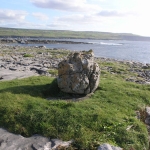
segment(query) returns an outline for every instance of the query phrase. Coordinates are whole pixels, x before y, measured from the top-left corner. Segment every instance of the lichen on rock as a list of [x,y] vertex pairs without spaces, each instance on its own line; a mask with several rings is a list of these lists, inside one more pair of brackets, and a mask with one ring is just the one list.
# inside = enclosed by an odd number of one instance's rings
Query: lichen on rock
[[74,52],[69,55],[66,60],[61,61],[58,65],[58,79],[57,77],[58,86],[62,91],[67,93],[82,94],[87,94],[91,93],[95,91],[99,84],[100,74],[100,70],[99,65],[95,62],[94,61],[94,54],[92,50],[90,50],[88,51]]

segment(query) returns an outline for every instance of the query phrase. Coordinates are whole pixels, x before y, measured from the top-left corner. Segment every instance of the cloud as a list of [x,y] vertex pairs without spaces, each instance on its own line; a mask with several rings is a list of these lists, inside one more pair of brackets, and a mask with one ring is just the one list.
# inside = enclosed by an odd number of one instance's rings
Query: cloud
[[40,20],[49,20],[49,17],[46,15],[42,13],[38,13],[40,12],[36,13],[32,13],[33,16]]
[[56,17],[55,19],[59,22],[65,22],[78,24],[82,25],[83,24],[94,23],[98,21],[99,19],[99,18],[93,15],[88,15],[76,14],[72,14],[74,15],[70,15],[62,17]]
[[4,9],[0,9],[0,22],[11,21],[17,21],[18,22],[24,20],[26,16],[28,13],[24,11],[14,10]]
[[26,27],[27,24],[29,24],[25,19],[27,18],[25,17],[29,14],[25,11],[19,10],[1,9],[0,10],[0,26],[3,27],[16,27],[14,28]]
[[75,24],[79,24],[80,26],[84,25],[84,26],[88,24],[102,24],[114,22],[116,21],[116,19],[111,17],[111,18],[108,19],[107,17],[103,17],[103,16],[96,14],[98,13],[93,14],[95,13],[91,14],[76,14],[68,15],[60,17],[55,17],[54,20],[55,18],[55,22],[63,23],[67,23],[72,25]]
[[113,10],[108,11],[110,10],[104,10],[102,11],[97,14],[98,16],[109,17],[122,17],[129,16],[133,15],[132,16],[137,14],[134,12],[128,11],[130,12],[124,12]]
[[[26,16],[29,14],[25,11],[17,10],[1,9],[0,10],[0,26],[3,27],[8,27],[23,28],[29,28],[44,29],[48,27],[46,25],[39,22],[37,24],[37,22],[35,23],[31,21],[27,21],[26,18]],[[45,14],[41,13],[32,13],[32,15],[40,20],[48,20],[49,18]]]
[[55,17],[55,20],[59,22],[69,22],[67,23],[71,22],[73,23],[77,23],[81,22],[82,19],[82,23],[86,22],[84,20],[84,15],[76,14],[72,14],[74,15],[70,15],[61,17]]
[[[134,20],[139,17],[137,16],[131,12],[127,12],[115,11],[111,12],[106,10],[107,11],[103,11],[103,13],[99,14],[98,13],[84,14],[72,14],[64,16],[59,17],[55,17],[54,20],[59,24],[69,24],[68,29],[71,30],[95,31],[114,32],[122,32],[126,29],[127,21],[129,25],[129,20]],[[132,17],[129,16],[131,15]],[[119,16],[119,20],[118,18]]]
[[45,24],[41,23],[34,23],[26,21],[21,21],[23,22],[15,22],[17,23],[13,22],[3,23],[2,22],[1,27],[16,28],[20,28],[35,29],[46,29],[49,27]]
[[95,11],[100,9],[100,7],[96,5],[92,5],[91,3],[91,5],[86,2],[86,0],[72,0],[74,1],[68,0],[29,0],[36,6],[42,8],[46,8],[59,10],[68,11],[78,12],[91,11]]
[[[102,31],[104,25],[105,29],[108,25],[113,24],[114,19],[109,19],[97,16],[98,15],[88,14],[87,15],[81,14],[72,14],[74,15],[69,15],[61,17],[55,17],[54,20],[56,23],[61,25],[62,24],[66,24],[68,25],[67,29],[65,26],[64,28],[69,30],[84,31]],[[105,30],[103,31],[108,31],[106,30]]]

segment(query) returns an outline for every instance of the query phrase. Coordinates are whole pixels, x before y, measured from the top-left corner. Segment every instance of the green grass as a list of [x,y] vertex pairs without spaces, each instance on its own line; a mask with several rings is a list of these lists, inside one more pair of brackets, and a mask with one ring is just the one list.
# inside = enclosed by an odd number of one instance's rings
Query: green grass
[[59,75],[58,74],[58,70],[56,69],[51,69],[47,71],[52,75],[55,76]]
[[[97,145],[104,143],[109,143],[124,148],[124,150],[141,150],[148,149],[149,146],[147,129],[144,123],[136,118],[136,110],[144,110],[145,106],[150,105],[150,85],[142,85],[125,81],[125,77],[133,75],[128,72],[128,66],[123,64],[108,62],[99,62],[102,69],[100,84],[98,88],[91,97],[80,101],[60,100],[62,96],[66,95],[65,93],[61,92],[57,86],[57,82],[56,79],[42,76],[38,77],[32,77],[24,79],[0,82],[0,126],[5,128],[12,132],[26,136],[30,136],[34,134],[40,134],[52,138],[58,138],[64,140],[74,139],[73,147],[80,149],[96,149]],[[116,74],[111,74],[112,71],[105,70],[104,67],[108,67],[111,66],[114,73]],[[57,97],[58,100],[46,100],[50,97]],[[126,129],[130,126],[133,126],[128,130]]]
[[[66,57],[70,54],[70,50],[64,50],[58,49],[60,50],[47,49],[43,49],[41,52],[41,49],[33,47],[17,47],[15,50],[16,53],[23,55],[23,57],[35,57],[37,55],[42,55],[40,54],[44,55],[42,54],[46,55],[45,57],[50,59],[53,58],[59,59],[61,58],[65,59],[63,58]],[[11,47],[7,48],[7,47],[4,49],[0,49],[0,56],[9,56],[14,55],[14,51],[12,51],[13,47],[9,48]],[[24,54],[21,54],[22,53]]]
[[58,38],[83,38],[98,39],[111,40],[109,39],[115,40],[122,39],[133,38],[139,38],[140,36],[135,35],[131,34],[117,33],[101,32],[91,31],[78,31],[60,30],[44,30],[30,29],[26,29],[8,28],[0,28],[0,36],[2,36],[7,37],[5,36],[11,37],[9,36],[16,37],[16,36],[23,37],[41,37]]
[[29,54],[24,54],[23,57],[33,57],[33,55]]

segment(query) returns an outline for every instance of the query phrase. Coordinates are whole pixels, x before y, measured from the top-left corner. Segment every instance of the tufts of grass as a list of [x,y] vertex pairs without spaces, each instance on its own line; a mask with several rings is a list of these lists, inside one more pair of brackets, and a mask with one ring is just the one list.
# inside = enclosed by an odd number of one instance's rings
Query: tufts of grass
[[51,69],[47,72],[50,72],[48,73],[54,76],[57,76],[58,74],[58,70],[56,69]]
[[[62,100],[60,99],[66,94],[61,92],[58,87],[56,79],[42,76],[38,77],[32,77],[24,79],[0,82],[0,126],[5,128],[12,132],[26,136],[30,136],[34,134],[40,134],[52,138],[57,138],[65,140],[74,139],[73,148],[82,149],[95,149],[99,144],[108,143],[121,147],[125,150],[129,150],[134,149],[139,150],[144,149],[148,149],[149,145],[147,129],[144,123],[136,117],[136,111],[143,109],[146,105],[150,105],[150,85],[142,85],[125,81],[123,75],[118,73],[112,75],[110,71],[103,70],[99,87],[91,97],[84,100],[75,102]],[[125,71],[125,73],[128,69],[128,66],[124,66],[124,70],[119,64],[109,64],[117,70]],[[51,100],[47,100],[48,97],[55,97]],[[105,64],[101,64],[101,67],[108,66]]]
[[23,56],[24,57],[35,57],[37,54],[41,56],[38,57],[42,57],[44,55],[45,58],[52,59],[50,58],[57,59],[64,59],[64,57],[67,57],[70,52],[69,50],[62,50],[58,49],[60,50],[46,49],[42,49],[42,50],[38,48],[38,49],[34,47],[16,47],[15,52],[12,51],[13,47],[14,46],[8,46],[10,47],[6,47],[5,49],[0,49],[0,56],[6,56],[8,57],[15,54],[16,56],[16,53]]
[[23,57],[33,57],[33,55],[29,54],[24,54]]

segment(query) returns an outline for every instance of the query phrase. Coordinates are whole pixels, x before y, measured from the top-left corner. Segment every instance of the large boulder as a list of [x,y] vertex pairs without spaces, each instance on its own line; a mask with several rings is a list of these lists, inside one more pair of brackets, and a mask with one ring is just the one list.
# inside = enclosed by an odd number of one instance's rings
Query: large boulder
[[94,54],[92,50],[88,50],[90,51],[75,52],[70,54],[66,60],[61,61],[58,65],[58,79],[57,77],[58,86],[62,91],[68,93],[83,94],[87,94],[91,93],[95,91],[99,84],[100,74],[100,70],[99,65],[95,62],[94,61]]

